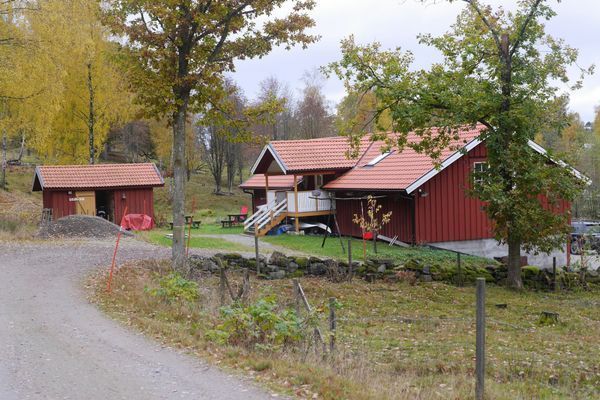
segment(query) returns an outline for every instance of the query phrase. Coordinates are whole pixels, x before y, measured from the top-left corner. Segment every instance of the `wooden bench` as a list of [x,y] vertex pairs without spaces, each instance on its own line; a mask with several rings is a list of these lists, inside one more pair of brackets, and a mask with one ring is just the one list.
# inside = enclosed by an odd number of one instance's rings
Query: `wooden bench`
[[230,228],[235,226],[236,225],[235,221],[229,220],[221,220],[222,228]]
[[[201,224],[201,221],[192,221],[192,229],[199,229]],[[173,230],[173,222],[169,222],[170,228],[170,230]]]

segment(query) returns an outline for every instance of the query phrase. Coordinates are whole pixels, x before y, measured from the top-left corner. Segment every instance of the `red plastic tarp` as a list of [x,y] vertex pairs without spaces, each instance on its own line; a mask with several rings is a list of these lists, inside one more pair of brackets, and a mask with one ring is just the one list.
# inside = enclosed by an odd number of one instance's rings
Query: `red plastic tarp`
[[153,221],[151,217],[147,215],[143,214],[128,214],[124,216],[121,225],[122,229],[139,231],[150,230],[153,228]]

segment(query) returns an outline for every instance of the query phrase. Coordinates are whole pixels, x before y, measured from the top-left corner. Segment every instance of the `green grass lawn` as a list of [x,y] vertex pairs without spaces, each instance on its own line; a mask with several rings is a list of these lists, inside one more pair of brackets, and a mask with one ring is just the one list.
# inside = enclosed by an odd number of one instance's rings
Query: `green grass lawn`
[[[207,237],[198,235],[210,233],[210,229],[206,229],[203,233],[197,229],[192,231],[192,236],[190,242],[190,248],[221,250],[233,252],[250,252],[254,251],[253,248],[219,238]],[[172,246],[172,240],[165,235],[173,232],[166,230],[152,230],[154,231],[144,232],[140,234],[141,238],[155,244],[168,247]]]
[[[371,257],[392,259],[399,262],[404,262],[413,259],[432,264],[456,264],[456,253],[432,249],[424,247],[416,247],[404,248],[396,246],[389,246],[384,242],[377,242],[378,253],[374,254],[372,241],[367,241],[366,246],[366,254],[367,258]],[[323,237],[313,236],[281,235],[277,236],[267,236],[261,239],[269,243],[319,257],[328,257],[347,261],[347,251],[342,251],[339,238],[335,237],[327,238],[325,246],[321,247]],[[484,267],[495,262],[486,258],[462,255],[461,259],[462,265]],[[352,239],[352,252],[354,261],[363,261],[363,241],[358,239]],[[346,247],[349,239],[344,237],[342,241]]]

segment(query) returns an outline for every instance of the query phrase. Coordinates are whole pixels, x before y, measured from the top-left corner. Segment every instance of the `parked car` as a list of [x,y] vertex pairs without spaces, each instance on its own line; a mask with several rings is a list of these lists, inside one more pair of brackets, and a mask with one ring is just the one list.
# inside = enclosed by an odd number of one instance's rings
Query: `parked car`
[[581,254],[584,248],[592,250],[600,253],[600,222],[596,221],[572,221],[571,246],[571,253],[577,255]]

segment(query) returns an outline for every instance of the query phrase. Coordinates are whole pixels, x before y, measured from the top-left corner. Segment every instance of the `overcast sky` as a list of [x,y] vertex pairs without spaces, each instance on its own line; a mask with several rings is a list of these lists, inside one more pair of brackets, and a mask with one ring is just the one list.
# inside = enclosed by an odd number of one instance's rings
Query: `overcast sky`
[[[261,80],[270,76],[275,76],[288,84],[297,97],[300,93],[302,74],[340,58],[339,44],[341,39],[354,34],[357,42],[363,44],[378,41],[385,47],[392,48],[399,46],[414,53],[416,66],[425,67],[434,61],[439,61],[438,52],[417,43],[416,36],[421,33],[441,34],[448,30],[463,6],[460,1],[452,4],[439,0],[429,0],[429,4],[423,4],[417,0],[317,0],[317,6],[311,13],[316,22],[313,33],[321,36],[321,40],[307,49],[295,48],[289,51],[277,49],[262,59],[239,62],[234,78],[242,87],[249,98],[255,98]],[[600,0],[563,0],[559,3],[555,0],[550,2],[559,14],[547,24],[547,32],[555,37],[565,39],[566,43],[580,50],[579,65],[583,67],[595,64],[599,72],[585,79],[582,90],[571,93],[571,109],[579,113],[584,121],[593,120],[594,108],[600,105]],[[344,88],[337,79],[331,78],[325,83],[324,90],[333,107],[344,95]],[[484,0],[484,3],[514,7],[516,0]],[[573,69],[573,79],[577,77]]]

